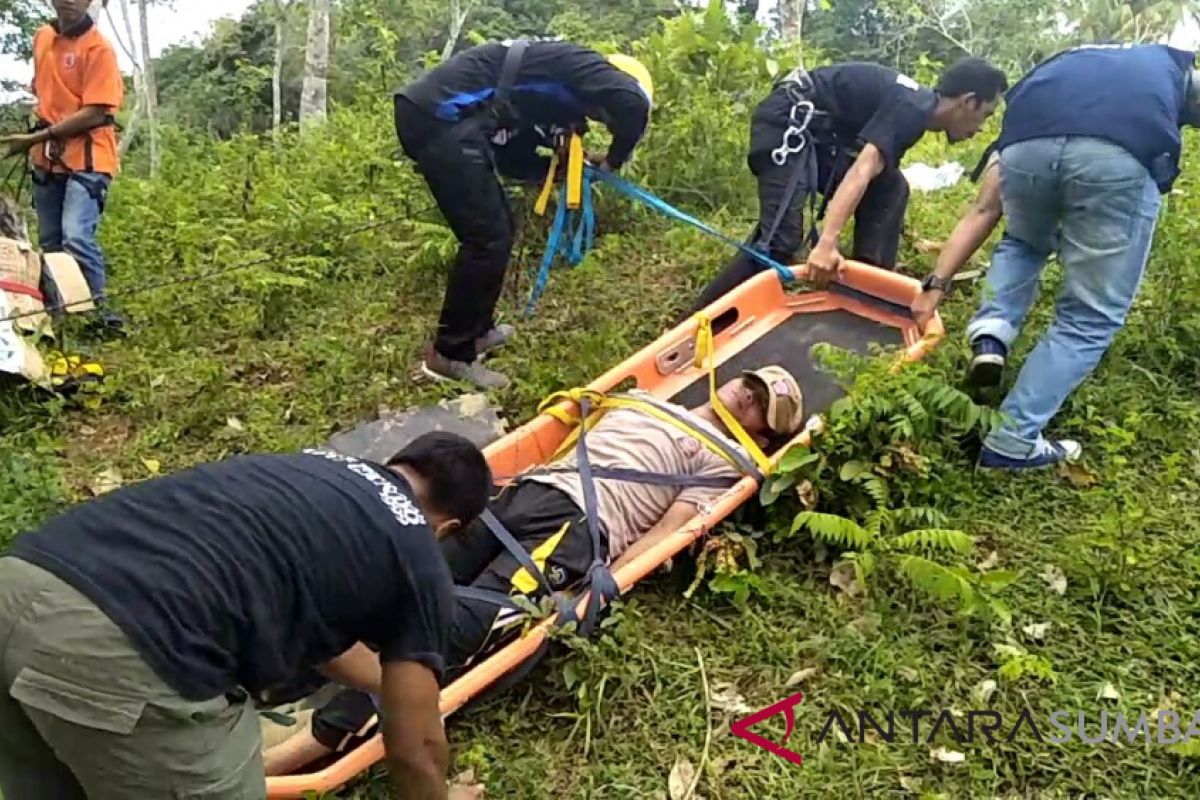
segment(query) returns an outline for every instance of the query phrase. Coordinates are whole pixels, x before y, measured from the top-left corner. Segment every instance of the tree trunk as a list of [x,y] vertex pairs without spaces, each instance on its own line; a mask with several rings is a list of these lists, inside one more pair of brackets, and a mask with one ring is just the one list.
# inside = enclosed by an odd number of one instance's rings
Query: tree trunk
[[441,54],[441,60],[445,62],[451,55],[456,45],[470,10],[470,0],[464,5],[463,0],[450,0],[450,26],[448,35]]
[[305,73],[302,90],[299,119],[302,128],[325,122],[327,115],[327,78],[328,68],[330,0],[311,0],[306,49]]
[[138,0],[139,19],[141,38],[144,107],[149,134],[151,169],[151,176],[156,174],[160,165],[159,140],[157,126],[157,93],[151,54],[147,8],[147,0]]
[[284,0],[276,0],[275,37],[275,46],[274,63],[272,77],[272,96],[273,100],[272,117],[272,131],[274,136],[278,137],[282,120],[282,74],[284,62],[285,31],[286,17]]

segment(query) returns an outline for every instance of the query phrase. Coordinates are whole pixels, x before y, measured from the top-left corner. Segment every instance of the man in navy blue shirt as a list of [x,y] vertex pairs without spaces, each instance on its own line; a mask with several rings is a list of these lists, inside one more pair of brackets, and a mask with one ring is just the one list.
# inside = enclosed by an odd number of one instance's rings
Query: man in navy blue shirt
[[1194,54],[1162,45],[1089,45],[1062,52],[1035,68],[1008,93],[1001,134],[993,145],[978,199],[952,235],[914,308],[920,320],[933,312],[956,272],[1004,216],[1005,232],[993,255],[983,299],[967,330],[974,354],[967,379],[978,388],[999,386],[1008,352],[1036,296],[1040,277],[1050,253],[1057,252],[1065,274],[1051,327],[1031,352],[1000,408],[1009,420],[987,437],[980,458],[981,467],[1011,469],[1040,467],[1078,458],[1082,448],[1076,441],[1047,441],[1042,430],[1074,389],[1091,373],[1124,323],[1144,274],[1161,200],[1179,174],[1182,126],[1200,124],[1200,87],[1195,80]]
[[[246,798],[266,796],[255,701],[317,670],[326,677],[381,697],[384,743],[401,798],[446,798],[447,749],[439,707],[439,687],[454,607],[453,583],[437,541],[475,520],[485,506],[492,479],[482,453],[468,441],[450,433],[430,433],[415,440],[385,466],[318,450],[297,454],[240,456],[132,485],[74,507],[34,532],[20,535],[0,562],[0,791],[6,800],[113,800],[179,797]],[[455,788],[449,797],[467,796],[466,789]]]
[[513,243],[514,227],[506,194],[496,175],[519,180],[536,180],[546,175],[551,159],[538,153],[539,147],[555,147],[562,136],[586,131],[589,119],[602,123],[612,134],[612,144],[598,166],[616,171],[629,159],[649,124],[653,88],[649,73],[639,61],[621,54],[606,57],[585,47],[562,41],[520,41],[512,43],[488,43],[463,51],[395,93],[395,126],[404,152],[414,160],[460,245],[449,277],[436,335],[422,363],[422,371],[432,379],[461,381],[486,389],[507,386],[508,377],[483,365],[480,357],[507,341],[513,333],[512,326],[496,324],[494,313],[503,285]]

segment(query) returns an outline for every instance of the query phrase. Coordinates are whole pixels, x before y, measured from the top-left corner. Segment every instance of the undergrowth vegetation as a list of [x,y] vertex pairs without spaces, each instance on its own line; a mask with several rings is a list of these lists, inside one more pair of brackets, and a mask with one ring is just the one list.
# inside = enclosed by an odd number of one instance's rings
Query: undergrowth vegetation
[[[701,548],[615,605],[598,639],[561,648],[514,691],[448,721],[458,769],[473,768],[495,798],[662,797],[672,772],[699,769],[698,797],[1195,797],[1200,778],[1193,748],[1152,744],[1053,744],[1023,732],[1009,741],[956,741],[948,734],[847,743],[821,732],[830,712],[933,710],[995,709],[1008,732],[1024,711],[1042,721],[1055,710],[1086,713],[1088,735],[1096,735],[1101,708],[1133,715],[1174,708],[1186,722],[1200,706],[1196,589],[1200,574],[1200,274],[1194,252],[1200,218],[1199,154],[1189,132],[1184,174],[1164,211],[1144,288],[1127,326],[1095,375],[1070,398],[1053,429],[1085,443],[1085,463],[1069,472],[1008,476],[974,472],[973,443],[996,415],[957,389],[966,354],[961,335],[980,287],[966,282],[942,310],[950,334],[926,361],[892,373],[892,355],[823,354],[850,392],[831,409],[812,446],[786,453],[783,471]],[[150,180],[135,161],[114,185],[102,231],[119,305],[133,318],[133,338],[100,346],[70,333],[66,346],[101,357],[109,374],[97,405],[8,391],[0,399],[0,544],[70,503],[116,486],[239,452],[298,450],[387,410],[441,400],[449,390],[415,381],[412,373],[436,315],[454,242],[419,178],[396,154],[389,100],[381,94],[335,110],[325,130],[271,141],[248,133],[219,141],[177,130],[165,141],[162,171]],[[653,339],[680,314],[731,254],[725,246],[600,189],[597,248],[577,269],[556,271],[536,313],[495,361],[515,382],[496,398],[514,425],[528,419],[546,393],[582,384]],[[788,56],[763,49],[719,13],[671,19],[636,45],[656,76],[659,98],[650,135],[630,167],[629,176],[736,237],[749,230],[757,209],[745,155],[750,112]],[[921,276],[966,206],[974,187],[965,182],[935,194],[914,193],[902,250],[902,270]],[[805,756],[799,768],[730,735],[728,723],[802,689],[791,747]],[[546,221],[528,214],[530,188],[513,191],[521,229],[501,311],[516,320],[545,242]],[[910,162],[975,164],[988,132],[954,149],[932,135],[909,155]],[[1033,312],[1016,360],[1047,323],[1048,302]],[[383,797],[381,777],[373,774],[340,796]],[[1052,264],[1042,291],[1050,301],[1060,279]]]

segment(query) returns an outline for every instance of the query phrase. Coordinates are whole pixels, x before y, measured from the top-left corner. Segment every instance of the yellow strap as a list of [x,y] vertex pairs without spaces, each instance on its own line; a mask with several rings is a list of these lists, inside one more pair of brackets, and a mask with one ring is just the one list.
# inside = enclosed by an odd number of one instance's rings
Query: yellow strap
[[572,133],[569,142],[567,181],[567,205],[569,209],[577,209],[581,206],[582,198],[583,169],[584,165],[584,154],[581,137],[576,133]]
[[650,402],[631,397],[607,397],[603,402],[604,408],[630,408],[639,410],[669,424],[693,437],[740,472],[743,465],[733,458],[705,432],[697,427],[689,425],[682,420],[659,409]]
[[559,158],[559,154],[557,149],[552,156],[548,172],[543,185],[542,190],[535,205],[535,213],[539,216],[544,216],[553,189]]
[[710,402],[718,416],[725,424],[727,428],[747,451],[764,476],[772,473],[772,465],[770,460],[753,439],[720,400],[717,393],[714,338],[711,327],[711,321],[705,313],[699,312],[695,315],[699,326],[697,332],[695,366],[702,367],[707,359],[710,393]]
[[[530,556],[536,567],[544,574],[546,570],[546,563],[557,547],[570,526],[572,522],[568,521],[562,525],[558,531],[535,549]],[[538,582],[528,571],[525,567],[520,567],[510,580],[511,587],[521,594],[531,594],[539,588]]]
[[578,414],[556,407],[561,401],[567,400],[577,404],[585,396],[592,402],[595,408],[584,423],[587,430],[593,428],[603,414],[614,408],[626,408],[638,410],[664,422],[692,436],[711,451],[729,463],[740,472],[743,466],[704,431],[656,407],[653,403],[632,396],[609,396],[590,389],[574,389],[553,393],[539,407],[539,413],[545,413],[574,428],[547,462],[556,461],[574,447],[580,432],[580,420]]

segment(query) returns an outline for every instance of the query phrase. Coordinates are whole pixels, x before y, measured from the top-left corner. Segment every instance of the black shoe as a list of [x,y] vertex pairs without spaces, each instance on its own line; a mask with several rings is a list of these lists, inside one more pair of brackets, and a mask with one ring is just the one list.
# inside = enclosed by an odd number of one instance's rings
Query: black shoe
[[994,388],[1000,385],[1003,375],[1006,360],[1007,350],[1004,344],[994,337],[985,335],[977,338],[972,346],[974,354],[967,376],[967,383],[971,386],[977,388]]
[[101,339],[108,339],[125,338],[129,336],[126,320],[117,312],[110,310],[100,310],[89,316],[86,327],[88,333]]

